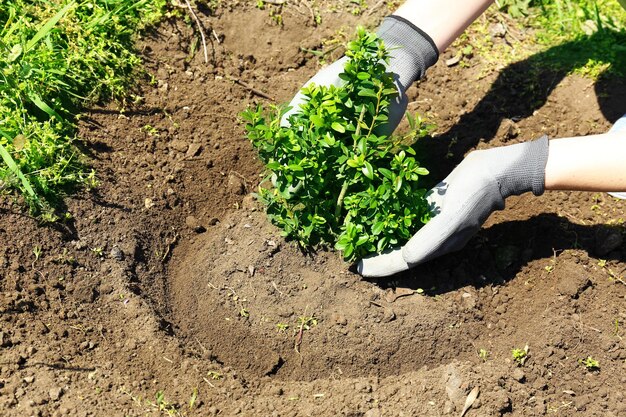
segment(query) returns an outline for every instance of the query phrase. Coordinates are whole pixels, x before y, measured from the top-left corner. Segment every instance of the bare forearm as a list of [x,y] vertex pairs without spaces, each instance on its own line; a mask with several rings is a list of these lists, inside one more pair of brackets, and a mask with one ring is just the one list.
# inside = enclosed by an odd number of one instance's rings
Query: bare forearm
[[493,0],[408,0],[393,13],[408,20],[426,33],[432,38],[440,52],[446,49],[468,26],[493,3]]
[[552,140],[550,143],[549,152],[545,173],[545,189],[550,190],[612,191],[626,191],[626,131],[605,134]]

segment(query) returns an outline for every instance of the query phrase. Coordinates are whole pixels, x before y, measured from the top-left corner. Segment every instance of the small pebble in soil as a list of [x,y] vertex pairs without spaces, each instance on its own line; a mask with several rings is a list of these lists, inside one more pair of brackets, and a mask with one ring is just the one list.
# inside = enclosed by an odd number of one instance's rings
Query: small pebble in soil
[[110,254],[111,258],[116,260],[119,261],[123,261],[124,259],[124,254],[122,250],[118,247],[114,245],[110,252]]
[[206,229],[195,216],[187,216],[185,220],[185,224],[196,233],[202,233],[206,232]]
[[49,396],[52,401],[56,401],[59,400],[64,393],[64,391],[62,387],[54,387],[56,388],[51,388],[49,391]]
[[513,371],[512,375],[513,379],[514,379],[519,382],[522,383],[524,382],[526,377],[524,372],[522,369],[518,368],[517,368]]

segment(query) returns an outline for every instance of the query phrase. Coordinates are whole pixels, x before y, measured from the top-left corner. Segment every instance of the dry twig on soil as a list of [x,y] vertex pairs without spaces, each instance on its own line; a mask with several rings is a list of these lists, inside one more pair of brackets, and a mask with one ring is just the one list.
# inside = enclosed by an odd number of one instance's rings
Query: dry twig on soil
[[253,93],[259,96],[267,99],[272,101],[276,101],[275,99],[268,94],[251,86],[243,81],[237,78],[230,76],[226,76],[226,78],[235,83],[247,89]]

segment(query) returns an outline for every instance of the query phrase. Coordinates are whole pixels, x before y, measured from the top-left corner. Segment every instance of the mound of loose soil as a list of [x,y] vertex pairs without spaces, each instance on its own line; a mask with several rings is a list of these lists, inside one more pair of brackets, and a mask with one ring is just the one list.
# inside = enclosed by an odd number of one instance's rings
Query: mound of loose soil
[[[470,391],[478,387],[479,395],[466,416],[625,415],[626,349],[624,343],[626,312],[625,255],[623,220],[626,203],[601,193],[549,192],[539,198],[526,195],[508,200],[506,209],[491,216],[483,230],[462,250],[390,279],[368,281],[355,274],[333,253],[304,254],[292,243],[283,240],[251,196],[263,171],[236,117],[245,106],[271,98],[284,103],[320,67],[318,58],[306,50],[319,50],[324,39],[339,39],[359,22],[376,23],[387,11],[384,5],[371,2],[371,15],[355,17],[347,6],[321,8],[322,25],[313,26],[314,11],[302,2],[282,7],[283,27],[265,10],[242,5],[222,6],[215,15],[201,8],[199,16],[210,37],[207,65],[193,27],[178,18],[164,23],[139,44],[154,82],[139,86],[138,103],[121,110],[114,106],[93,108],[81,122],[81,133],[102,185],[67,201],[73,220],[50,227],[40,227],[9,200],[2,203],[0,225],[0,414],[8,416],[249,415],[439,416],[460,415]],[[607,77],[595,83],[583,78],[534,69],[531,58],[494,72],[482,57],[469,58],[462,66],[447,67],[444,61],[457,55],[453,47],[419,85],[409,89],[410,107],[437,122],[437,133],[420,143],[433,184],[442,178],[471,150],[530,140],[543,134],[558,137],[604,132],[626,110],[624,82]],[[523,367],[513,361],[511,350],[529,348]],[[600,370],[587,370],[579,361],[590,356],[599,361]]]

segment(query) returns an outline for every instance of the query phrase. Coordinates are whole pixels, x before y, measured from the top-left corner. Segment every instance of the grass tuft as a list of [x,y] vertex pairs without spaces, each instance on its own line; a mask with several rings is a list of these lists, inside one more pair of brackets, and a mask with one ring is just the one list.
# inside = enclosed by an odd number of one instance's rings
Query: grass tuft
[[73,0],[53,2],[42,0],[0,2],[0,54],[6,58],[0,61],[0,182],[0,192],[7,194],[21,194],[34,214],[46,213],[48,218],[53,218],[53,210],[69,188],[93,183],[94,175],[83,162],[77,147],[75,118],[83,104],[123,98],[131,85],[137,68],[141,61],[133,49],[135,35],[146,26],[159,20],[163,14],[166,0],[96,0],[78,3]]

